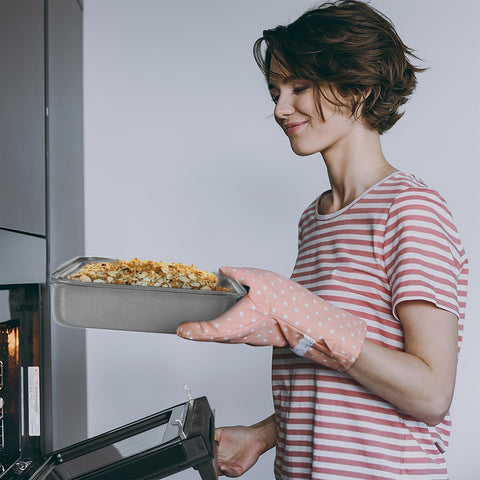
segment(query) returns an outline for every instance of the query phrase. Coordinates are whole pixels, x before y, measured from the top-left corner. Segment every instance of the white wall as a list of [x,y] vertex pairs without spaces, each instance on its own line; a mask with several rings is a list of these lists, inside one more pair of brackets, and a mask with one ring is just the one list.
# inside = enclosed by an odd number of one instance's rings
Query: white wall
[[[134,257],[190,263],[212,271],[223,265],[256,265],[289,275],[295,259],[297,219],[303,208],[327,186],[321,158],[300,158],[291,153],[287,140],[271,119],[272,105],[251,54],[252,44],[265,28],[291,21],[315,1],[247,0],[84,0],[86,232],[87,254],[124,258]],[[452,209],[472,264],[469,310],[453,408],[453,436],[449,456],[451,480],[480,478],[476,431],[480,430],[480,386],[476,342],[480,341],[479,312],[479,254],[475,241],[479,234],[478,216],[472,216],[474,206],[479,205],[479,157],[480,73],[477,59],[480,43],[476,27],[480,12],[478,0],[421,0],[378,0],[371,2],[392,18],[405,42],[415,48],[431,69],[419,77],[419,86],[403,120],[383,138],[386,155],[398,168],[414,173],[442,192]],[[169,335],[88,330],[88,427],[91,436],[185,400],[181,386],[189,383],[195,395],[207,395],[216,412],[216,424],[252,423],[271,413],[269,348],[190,343]],[[272,479],[272,454],[266,455],[244,479]],[[180,479],[199,479],[198,473],[190,470],[174,475]]]

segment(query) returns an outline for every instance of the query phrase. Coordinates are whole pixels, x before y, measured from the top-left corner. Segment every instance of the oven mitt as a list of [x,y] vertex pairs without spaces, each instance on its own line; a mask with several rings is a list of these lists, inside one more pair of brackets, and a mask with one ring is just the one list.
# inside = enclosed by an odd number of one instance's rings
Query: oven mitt
[[270,271],[254,268],[241,268],[221,267],[220,272],[236,280],[249,288],[249,292],[232,307],[216,319],[210,321],[181,323],[177,329],[177,334],[181,337],[192,340],[228,343],[243,343],[255,346],[290,347],[294,353],[336,370],[343,371],[349,368],[355,361],[360,353],[367,331],[366,325],[364,321],[325,301],[299,284]]

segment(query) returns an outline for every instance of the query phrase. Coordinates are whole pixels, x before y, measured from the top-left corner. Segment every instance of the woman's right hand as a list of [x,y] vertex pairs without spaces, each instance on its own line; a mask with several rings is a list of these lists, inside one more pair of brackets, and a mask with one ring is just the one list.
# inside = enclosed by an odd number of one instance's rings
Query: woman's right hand
[[216,454],[218,475],[224,475],[228,477],[239,477],[252,467],[257,461],[260,455],[275,445],[276,439],[276,431],[273,415],[259,423],[249,427],[243,426],[236,426],[220,427],[215,430]]

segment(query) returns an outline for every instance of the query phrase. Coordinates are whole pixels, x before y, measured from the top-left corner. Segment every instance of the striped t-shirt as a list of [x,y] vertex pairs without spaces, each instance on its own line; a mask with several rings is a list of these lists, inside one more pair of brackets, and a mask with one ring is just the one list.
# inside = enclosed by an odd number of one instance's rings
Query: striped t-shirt
[[[465,307],[468,268],[465,254],[451,216],[442,197],[411,175],[396,172],[372,187],[348,206],[333,214],[323,215],[318,214],[318,198],[305,210],[299,222],[299,251],[292,278],[327,301],[363,319],[368,325],[367,338],[387,347],[400,350],[404,348],[403,330],[394,312],[397,304],[405,300],[425,300],[456,314],[459,319],[459,349],[461,344]],[[275,469],[276,479],[392,479],[415,478],[439,480],[448,478],[444,454],[449,438],[451,422],[448,415],[438,426],[431,427],[400,411],[353,380],[348,374],[328,369],[296,355],[286,348],[275,348],[273,353],[272,386],[278,436]]]

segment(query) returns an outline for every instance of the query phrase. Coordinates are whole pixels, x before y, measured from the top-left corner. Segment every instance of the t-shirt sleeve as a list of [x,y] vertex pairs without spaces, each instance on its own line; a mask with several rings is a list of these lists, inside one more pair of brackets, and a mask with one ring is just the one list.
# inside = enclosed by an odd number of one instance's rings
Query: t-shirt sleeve
[[462,249],[457,230],[444,200],[437,192],[427,189],[410,189],[398,195],[391,206],[386,224],[384,248],[385,267],[391,287],[393,312],[397,319],[396,308],[400,302],[410,300],[422,300],[434,303],[438,307],[454,313],[459,318],[460,312],[458,294],[460,272],[462,267]]

